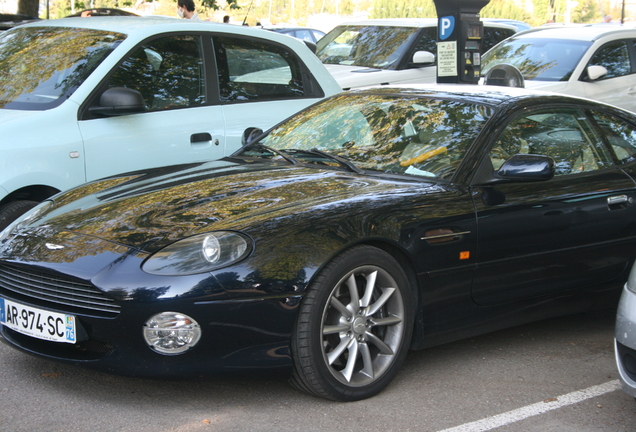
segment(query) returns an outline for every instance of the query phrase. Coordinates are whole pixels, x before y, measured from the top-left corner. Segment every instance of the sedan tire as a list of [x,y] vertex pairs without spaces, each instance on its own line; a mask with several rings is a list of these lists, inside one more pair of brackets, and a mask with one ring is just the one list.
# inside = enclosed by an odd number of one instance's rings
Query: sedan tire
[[413,328],[413,301],[408,279],[398,262],[388,253],[370,246],[359,246],[341,254],[323,268],[305,294],[292,338],[292,353],[294,361],[294,370],[291,381],[292,385],[309,393],[332,400],[353,401],[368,398],[382,391],[396,375],[407,353]]

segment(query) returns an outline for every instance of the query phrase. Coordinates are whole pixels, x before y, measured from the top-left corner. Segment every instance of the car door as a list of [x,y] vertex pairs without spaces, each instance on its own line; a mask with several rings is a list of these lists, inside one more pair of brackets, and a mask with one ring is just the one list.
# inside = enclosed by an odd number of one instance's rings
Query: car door
[[[103,85],[103,90],[115,87],[125,87],[140,91],[148,111],[141,113],[109,117],[91,116],[88,110],[78,125],[84,141],[86,179],[91,180],[122,172],[187,162],[215,159],[226,154],[225,129],[222,108],[211,99],[212,91],[216,87],[215,74],[205,70],[215,65],[204,58],[205,46],[203,37],[195,34],[171,34],[147,40],[131,52],[110,75]],[[91,103],[96,104],[100,94],[96,92]]]
[[632,61],[630,61],[630,53],[633,49],[629,44],[633,45],[633,41],[629,40],[618,40],[606,44],[600,47],[592,56],[587,66],[597,65],[605,67],[608,71],[607,75],[596,81],[579,81],[579,85],[583,87],[584,92],[583,96],[621,107],[630,111],[636,112],[636,70],[632,65]]
[[523,112],[513,119],[494,142],[485,164],[489,170],[497,170],[507,158],[515,154],[539,154],[551,157],[555,161],[556,175],[552,180],[540,182],[495,183],[491,186],[474,188],[479,234],[478,264],[472,290],[474,301],[482,306],[510,302],[582,287],[593,289],[624,274],[634,254],[633,247],[636,230],[635,182],[618,165],[606,138],[594,116],[580,108],[556,107],[551,109]]

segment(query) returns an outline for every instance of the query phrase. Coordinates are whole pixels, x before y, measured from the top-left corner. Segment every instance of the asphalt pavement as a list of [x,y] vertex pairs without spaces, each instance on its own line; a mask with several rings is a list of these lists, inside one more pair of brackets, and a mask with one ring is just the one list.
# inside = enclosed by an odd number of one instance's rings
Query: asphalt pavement
[[609,432],[636,431],[636,401],[620,390],[613,354],[614,311],[601,311],[542,321],[430,349],[410,353],[403,368],[391,385],[377,397],[353,403],[330,402],[298,392],[285,383],[266,381],[183,382],[135,379],[99,373],[54,363],[26,355],[1,344],[0,349],[0,432],[109,432],[113,431],[136,432],[330,431],[519,432]]

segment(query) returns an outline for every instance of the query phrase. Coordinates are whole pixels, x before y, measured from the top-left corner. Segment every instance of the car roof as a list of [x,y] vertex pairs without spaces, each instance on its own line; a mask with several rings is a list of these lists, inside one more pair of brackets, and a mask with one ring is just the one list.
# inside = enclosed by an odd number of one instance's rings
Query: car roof
[[538,27],[517,33],[513,38],[522,38],[527,37],[553,39],[564,39],[586,41],[594,41],[607,36],[617,35],[617,37],[636,37],[636,29],[630,28],[624,28],[608,24],[604,25],[571,25]]
[[[339,26],[349,26],[353,25],[360,26],[376,26],[399,27],[411,27],[415,28],[426,27],[433,27],[437,26],[438,20],[437,18],[384,18],[382,19],[370,19],[349,21],[339,24]],[[488,27],[492,27],[512,29],[512,30],[517,31],[516,27],[512,25],[499,22],[487,21],[483,21],[484,25]]]
[[[20,27],[55,27],[82,28],[117,32],[140,38],[159,33],[191,31],[213,31],[221,33],[230,33],[263,38],[263,32],[261,28],[225,24],[207,21],[197,21],[161,16],[149,16],[145,17],[133,16],[124,16],[110,17],[99,16],[88,18],[74,17],[52,20],[44,20],[26,24]],[[267,39],[274,40],[286,44],[294,38],[273,32],[266,32]]]
[[514,87],[459,84],[404,84],[402,85],[388,85],[368,87],[352,90],[340,94],[377,94],[394,95],[406,97],[437,97],[447,99],[470,101],[495,107],[508,105],[524,99],[541,97],[548,98],[553,102],[565,102],[576,103],[587,102],[599,106],[610,106],[603,103],[583,98],[550,92]]

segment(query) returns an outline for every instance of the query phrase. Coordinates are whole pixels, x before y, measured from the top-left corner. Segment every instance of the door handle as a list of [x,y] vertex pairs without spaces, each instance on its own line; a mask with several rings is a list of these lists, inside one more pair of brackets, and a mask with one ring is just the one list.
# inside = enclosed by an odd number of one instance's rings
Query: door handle
[[612,210],[624,208],[628,205],[631,205],[633,202],[633,198],[626,195],[618,195],[607,198],[608,208]]
[[212,137],[211,134],[206,132],[207,133],[198,133],[192,134],[190,138],[191,144],[194,144],[208,142],[212,141]]

